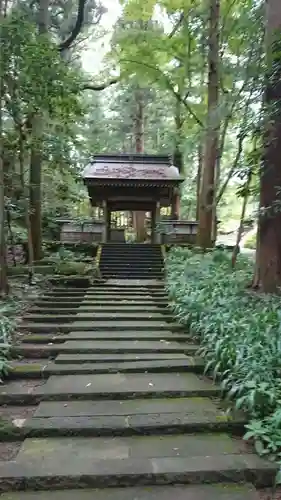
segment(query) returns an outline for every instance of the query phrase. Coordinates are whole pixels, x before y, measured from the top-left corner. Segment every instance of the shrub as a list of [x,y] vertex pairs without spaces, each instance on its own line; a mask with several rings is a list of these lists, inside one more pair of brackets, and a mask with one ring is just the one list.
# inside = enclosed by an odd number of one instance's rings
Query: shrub
[[55,252],[59,252],[62,248],[62,250],[70,251],[81,256],[95,257],[97,251],[98,245],[97,243],[63,243],[59,241],[45,241],[43,245],[44,247],[44,253],[49,255]]
[[15,325],[14,321],[10,318],[15,308],[15,304],[11,303],[2,303],[0,310],[0,381],[2,381],[2,377],[7,375],[9,370],[8,360],[10,347],[11,335],[13,329]]
[[187,249],[178,249],[170,250],[166,260],[167,278],[167,287],[171,301],[171,305],[179,321],[188,326],[190,333],[201,342],[199,351],[206,363],[206,371],[213,374],[214,378],[220,382],[227,398],[235,400],[236,407],[247,412],[251,419],[246,438],[254,438],[257,451],[261,454],[270,454],[272,458],[281,458],[280,444],[281,440],[281,382],[280,378],[281,358],[280,304],[278,297],[262,295],[248,291],[246,287],[252,277],[254,264],[241,256],[235,271],[231,270],[230,261],[231,255],[227,252],[218,250],[205,254],[194,253]]
[[58,261],[56,265],[55,266],[55,274],[65,275],[63,276],[79,275],[84,276],[90,274],[92,270],[92,265],[87,264],[83,262],[73,261]]

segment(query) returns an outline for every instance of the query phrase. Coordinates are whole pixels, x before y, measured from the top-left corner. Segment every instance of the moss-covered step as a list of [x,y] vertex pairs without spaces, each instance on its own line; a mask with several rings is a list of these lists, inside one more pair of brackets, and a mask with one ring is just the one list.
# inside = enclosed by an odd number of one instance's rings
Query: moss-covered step
[[242,444],[236,439],[231,439],[227,434],[206,434],[183,435],[141,436],[115,438],[73,437],[36,439],[31,437],[25,440],[15,460],[0,463],[0,483],[2,491],[11,490],[45,489],[93,487],[120,487],[140,485],[187,484],[222,482],[227,478],[228,482],[250,481],[259,486],[268,486],[272,484],[278,467],[269,462],[243,450]]
[[[130,290],[151,291],[149,292],[158,291],[163,291],[164,289],[163,284],[151,281],[147,281],[139,280],[136,281],[132,280],[128,280],[124,281],[120,280],[114,281],[115,280],[110,280],[105,283],[97,283],[93,284],[90,288],[91,291],[100,290],[98,289],[106,290],[110,289],[115,290],[119,289]],[[62,287],[53,287],[54,291],[59,291]]]
[[89,340],[91,339],[82,341],[70,340],[62,343],[34,344],[25,343],[11,348],[12,354],[24,356],[36,352],[40,353],[40,351],[51,356],[55,354],[62,353],[133,353],[137,354],[140,353],[180,353],[189,355],[196,354],[198,350],[198,346],[195,344],[172,342],[174,341],[148,340],[135,340],[131,341],[119,340],[114,341],[110,339],[104,340]]
[[49,333],[35,334],[28,334],[21,337],[21,342],[26,343],[35,343],[45,344],[50,342],[55,343],[61,343],[68,340],[142,340],[160,340],[161,342],[168,341],[192,342],[192,337],[184,333],[170,332],[169,330],[155,331],[151,330],[143,331],[131,331],[127,330],[123,331],[114,330],[112,331],[103,332],[95,331],[77,331],[66,334],[54,335]]
[[45,491],[10,493],[4,493],[0,500],[97,500],[260,500],[260,497],[253,486],[245,484],[235,484],[219,484],[199,485],[193,486],[189,485],[175,486],[170,485],[160,486],[143,486],[120,488],[110,488],[78,490],[67,490]]
[[63,296],[74,297],[78,296],[87,295],[87,297],[93,297],[97,295],[107,296],[118,295],[132,296],[143,297],[147,296],[152,297],[166,297],[168,293],[163,290],[161,291],[155,291],[151,292],[148,290],[131,290],[123,289],[114,290],[106,288],[102,289],[92,290],[88,288],[87,291],[82,289],[68,290],[67,288],[63,288],[57,291],[53,289],[43,295],[48,296],[54,296],[52,297]]
[[92,299],[83,299],[82,304],[79,301],[79,305],[75,300],[60,300],[59,303],[56,299],[51,301],[46,299],[35,301],[34,304],[35,307],[42,307],[46,308],[51,309],[58,306],[69,309],[73,307],[96,307],[105,306],[109,307],[126,306],[132,306],[143,307],[147,306],[156,307],[167,307],[167,300],[155,300],[150,298],[146,300],[144,299],[132,299],[131,297],[127,299],[121,299],[117,297],[115,300],[109,300],[106,298],[102,300]]
[[53,307],[51,306],[58,307],[58,305],[65,307],[78,307],[81,305],[89,306],[104,305],[112,306],[119,305],[154,305],[158,307],[164,306],[164,307],[168,305],[167,299],[141,298],[132,298],[132,296],[117,296],[103,297],[97,296],[90,299],[89,298],[85,298],[77,300],[72,298],[67,297],[59,298],[59,302],[57,298],[40,297],[40,299],[34,302],[34,306]]
[[[200,359],[189,357],[175,359],[154,359],[151,361],[140,360],[126,361],[112,362],[100,360],[100,362],[93,361],[87,362],[80,358],[80,362],[59,363],[53,362],[24,363],[15,361],[10,363],[9,378],[15,379],[24,377],[33,378],[37,378],[42,377],[47,378],[51,375],[73,375],[77,374],[120,373],[140,373],[144,372],[151,373],[180,372],[186,372],[203,373],[204,365]],[[85,359],[90,356],[85,355]]]
[[[167,361],[167,362],[175,360],[187,360],[191,362],[191,358],[181,353],[146,353],[121,353],[117,354],[113,353],[101,353],[103,354],[91,353],[86,352],[82,354],[68,353],[70,354],[61,354],[56,357],[55,362],[56,364],[65,363],[92,363],[116,363],[133,362],[137,363],[145,361]],[[196,362],[197,365],[197,359]]]
[[133,329],[137,331],[142,330],[142,331],[150,329],[161,331],[164,330],[176,331],[183,330],[184,326],[180,327],[177,323],[168,323],[163,320],[157,321],[146,320],[140,321],[126,321],[124,320],[116,322],[114,320],[110,321],[72,321],[68,323],[63,322],[59,323],[48,322],[33,323],[25,321],[18,326],[19,331],[39,333],[43,332],[51,333],[77,331],[81,331],[90,330],[94,331],[123,330],[131,330]]
[[73,315],[76,313],[77,321],[102,320],[111,320],[118,321],[134,319],[134,320],[138,321],[143,319],[153,321],[157,321],[161,320],[172,321],[174,316],[167,314],[163,315],[162,313],[153,311],[146,312],[146,311],[143,312],[131,310],[131,312],[115,311],[117,312],[102,312],[102,310],[99,312],[82,312],[78,309],[75,311],[73,311],[74,314],[69,313],[65,314],[60,314],[54,315],[48,314],[33,314],[29,313],[25,315],[25,321],[40,323],[49,321],[50,322],[66,322],[73,321]]
[[220,387],[210,381],[193,373],[114,373],[116,374],[86,375],[72,375],[50,376],[43,386],[39,379],[39,384],[37,385],[35,380],[31,389],[28,384],[23,385],[22,381],[11,381],[4,385],[0,386],[0,403],[5,404],[15,404],[19,402],[24,402],[31,404],[40,401],[58,401],[68,399],[79,399],[83,400],[94,399],[134,399],[141,398],[180,397],[188,397],[192,396],[201,397],[218,397],[221,393]]
[[28,436],[39,437],[66,436],[70,435],[83,436],[110,436],[153,435],[201,432],[219,432],[223,431],[242,432],[247,419],[241,414],[222,410],[215,402],[208,398],[172,398],[174,399],[103,401],[73,401],[45,402],[41,403],[32,418],[25,421],[24,428]]
[[111,306],[106,303],[99,305],[92,304],[84,305],[82,301],[82,305],[77,306],[71,309],[69,307],[65,307],[57,303],[55,307],[45,307],[45,305],[40,307],[33,307],[29,310],[29,314],[33,314],[50,315],[57,315],[82,314],[86,314],[107,313],[111,313],[112,315],[116,312],[117,313],[128,313],[132,312],[141,313],[145,312],[150,313],[159,313],[163,315],[171,313],[167,305],[161,308],[157,305],[153,303],[143,305],[128,304],[126,305],[118,303],[114,304]]
[[95,286],[90,287],[89,291],[92,292],[100,290],[111,290],[114,292],[121,290],[130,291],[136,291],[152,293],[157,292],[161,292],[165,291],[162,283],[156,284],[150,283],[142,285],[138,284],[133,284],[135,280],[128,281],[128,285],[124,283],[116,284],[109,280],[104,284],[99,284]]
[[[18,276],[27,275],[29,271],[29,269],[27,265],[16,265],[18,266],[8,267],[8,276]],[[35,274],[47,275],[51,275],[54,273],[55,269],[55,265],[36,265],[35,267],[34,265],[34,270]]]

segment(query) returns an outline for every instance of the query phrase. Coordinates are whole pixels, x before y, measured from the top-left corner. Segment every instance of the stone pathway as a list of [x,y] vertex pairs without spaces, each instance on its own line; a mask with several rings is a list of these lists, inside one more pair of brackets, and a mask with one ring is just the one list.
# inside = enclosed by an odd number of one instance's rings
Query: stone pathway
[[14,355],[23,357],[13,362],[12,380],[0,388],[0,402],[4,405],[0,430],[0,439],[15,445],[16,452],[9,458],[0,462],[0,476],[1,500],[173,500],[259,500],[255,486],[271,486],[276,470],[273,465],[257,457],[240,437],[245,423],[245,416],[233,412],[228,414],[219,399],[220,389],[204,376],[202,361],[196,357],[197,347],[174,321],[167,307],[167,297],[162,284],[157,282],[114,281],[88,289],[55,288],[39,299],[20,326],[21,343],[13,348]]

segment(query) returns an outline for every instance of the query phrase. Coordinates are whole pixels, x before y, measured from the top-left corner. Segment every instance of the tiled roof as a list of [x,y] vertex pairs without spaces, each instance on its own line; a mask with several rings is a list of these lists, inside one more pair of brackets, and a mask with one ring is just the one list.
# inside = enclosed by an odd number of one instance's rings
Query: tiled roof
[[162,180],[166,181],[173,180],[182,180],[178,170],[175,166],[170,166],[166,163],[150,162],[143,162],[117,161],[95,160],[88,164],[85,168],[82,175],[84,179],[100,179],[141,180],[153,180],[158,181]]

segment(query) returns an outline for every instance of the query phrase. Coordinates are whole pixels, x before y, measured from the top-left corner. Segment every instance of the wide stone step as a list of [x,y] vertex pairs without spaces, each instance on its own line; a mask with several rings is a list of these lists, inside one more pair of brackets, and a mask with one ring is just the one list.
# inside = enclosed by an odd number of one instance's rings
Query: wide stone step
[[123,287],[115,290],[111,288],[103,288],[105,289],[98,288],[94,290],[90,288],[82,292],[78,289],[74,290],[60,289],[62,290],[51,290],[50,292],[46,292],[43,296],[59,296],[59,297],[63,295],[73,297],[82,297],[85,295],[90,296],[94,296],[98,294],[108,295],[112,295],[115,293],[119,295],[132,295],[141,297],[146,295],[155,297],[160,296],[167,296],[167,293],[163,290],[156,291],[152,291],[148,289],[138,290],[140,289],[127,289],[127,287]]
[[32,307],[29,311],[30,314],[40,314],[45,316],[54,315],[72,315],[84,313],[88,314],[92,313],[94,314],[102,312],[107,313],[115,313],[113,312],[122,313],[129,313],[133,311],[137,312],[137,313],[141,312],[154,313],[166,314],[170,313],[169,307],[160,307],[154,304],[144,305],[137,305],[133,304],[125,305],[118,303],[111,306],[105,304],[99,305],[77,305],[76,308],[72,308],[66,307],[56,304],[56,307]]
[[[120,321],[130,319],[134,319],[137,321],[144,319],[148,319],[151,321],[157,321],[161,320],[168,321],[172,321],[174,317],[170,314],[165,314],[165,315],[160,312],[122,312],[110,312],[106,313],[100,312],[81,312],[78,308],[76,312],[76,317],[78,321],[101,320],[108,320]],[[73,315],[65,314],[50,315],[42,314],[28,314],[24,317],[26,321],[30,321],[38,323],[43,322],[66,322],[73,321]]]
[[0,386],[0,403],[5,404],[14,404],[20,402],[31,404],[40,401],[58,401],[68,399],[79,399],[83,400],[104,399],[123,399],[181,397],[188,397],[192,396],[207,397],[219,396],[221,392],[220,387],[205,378],[201,378],[193,373],[117,373],[113,374],[91,375],[73,375],[52,376],[46,381],[44,385],[35,383],[31,388],[27,383],[26,387],[21,381],[12,381],[4,386]]
[[130,362],[141,363],[145,361],[163,361],[167,362],[167,366],[171,362],[176,360],[183,361],[191,361],[189,357],[181,353],[137,353],[139,354],[131,353],[124,353],[120,354],[110,353],[97,354],[93,353],[89,353],[77,354],[70,353],[68,354],[61,354],[56,357],[55,363],[90,363],[94,362],[101,363],[113,363],[117,362],[119,363]]
[[163,269],[164,265],[163,261],[156,258],[152,260],[142,259],[135,259],[105,258],[100,261],[100,268],[106,267],[110,268],[125,269],[129,268],[130,269]]
[[[39,359],[37,363],[19,362],[14,361],[10,363],[11,370],[9,375],[12,379],[25,377],[32,378],[37,378],[41,377],[46,378],[51,375],[62,375],[116,373],[150,373],[183,372],[202,373],[204,368],[203,362],[199,359],[185,356],[184,358],[174,359],[157,359],[150,360],[135,359],[128,361],[120,359],[119,362],[101,358],[99,359],[94,358],[92,361],[88,362],[82,359],[78,360],[72,356],[73,359],[69,362],[57,362],[57,358],[54,362],[44,362]],[[85,354],[86,359],[90,356]]]
[[122,269],[136,270],[137,271],[138,269],[145,270],[153,271],[154,269],[158,270],[164,268],[164,263],[156,259],[152,262],[151,260],[145,260],[137,258],[131,259],[127,259],[126,258],[116,259],[113,263],[113,260],[109,258],[110,259],[102,259],[100,262],[100,267],[116,268],[122,271]]
[[58,307],[58,305],[69,308],[78,307],[82,305],[87,306],[106,305],[110,306],[125,305],[139,305],[143,306],[150,305],[155,305],[156,307],[167,306],[168,301],[164,298],[156,299],[151,297],[147,297],[142,299],[132,298],[132,296],[124,297],[113,296],[113,297],[96,296],[91,298],[84,298],[83,301],[78,301],[78,302],[74,299],[66,297],[62,299],[58,300],[54,298],[45,297],[38,300],[34,302],[34,306],[41,306],[50,308],[53,307]]
[[193,500],[260,500],[260,497],[253,486],[240,484],[232,484],[187,485],[175,486],[170,485],[160,486],[142,486],[122,488],[106,488],[91,490],[65,490],[28,492],[10,493],[4,493],[0,500],[97,500]]
[[118,487],[138,485],[155,485],[181,483],[193,484],[225,481],[226,476],[229,482],[252,481],[258,486],[269,486],[274,480],[278,467],[271,463],[243,450],[242,443],[224,434],[205,434],[158,436],[140,436],[116,438],[73,437],[40,439],[30,438],[25,440],[15,460],[0,463],[0,482],[2,491],[9,490],[47,489],[93,487]]
[[75,300],[60,300],[59,302],[54,300],[39,300],[34,302],[34,307],[39,307],[43,309],[50,310],[54,308],[59,307],[64,308],[68,310],[74,307],[92,308],[97,307],[124,307],[133,306],[140,307],[167,308],[167,300],[155,300],[151,298],[145,300],[129,299],[123,299],[109,300],[105,297],[103,300],[89,299],[84,299],[81,303],[77,304]]
[[[106,284],[102,283],[98,283],[94,284],[89,287],[84,287],[84,292],[89,290],[93,291],[101,289],[106,290],[112,289],[113,290],[126,290],[145,291],[149,290],[153,292],[154,291],[163,291],[163,285],[156,282],[152,281],[147,282],[143,280],[138,280],[137,282],[131,281],[127,281],[107,282]],[[55,286],[51,289],[55,291],[60,291],[63,289],[69,291],[77,291],[77,288],[68,286],[66,287],[59,286]]]
[[180,330],[179,324],[173,323],[167,323],[164,321],[141,321],[143,322],[135,321],[127,321],[123,320],[122,322],[106,321],[99,321],[72,321],[68,323],[63,322],[59,323],[48,322],[40,323],[34,323],[24,322],[17,327],[19,331],[37,332],[35,333],[43,332],[54,333],[58,331],[63,332],[93,330],[91,331],[126,330],[131,330],[133,329],[137,331],[151,329],[159,331],[165,330],[176,331]]
[[122,331],[114,330],[112,331],[102,332],[85,331],[71,332],[67,334],[53,335],[54,334],[45,333],[36,335],[34,334],[29,334],[21,337],[21,342],[26,343],[38,343],[42,344],[51,342],[54,343],[61,343],[70,340],[112,340],[116,341],[121,340],[159,340],[162,342],[166,341],[181,342],[189,342],[193,340],[186,334],[172,333],[168,330],[156,331],[151,330],[145,331]]
[[210,398],[177,398],[172,399],[105,401],[76,401],[42,402],[31,419],[26,420],[23,426],[23,435],[31,437],[42,437],[78,435],[83,436],[119,436],[167,434],[215,431],[215,432],[228,431],[243,431],[246,420],[242,414],[223,411]]
[[137,268],[136,270],[124,271],[107,270],[102,270],[102,277],[108,278],[133,279],[142,279],[140,278],[147,279],[152,279],[152,278],[156,279],[160,279],[163,275],[162,270],[161,272],[153,271],[139,271]]
[[198,351],[198,347],[194,344],[172,342],[168,341],[137,341],[114,341],[110,340],[85,340],[83,341],[69,340],[62,343],[34,344],[25,343],[18,346],[13,346],[11,349],[12,354],[18,354],[23,355],[35,353],[40,357],[40,352],[45,356],[52,356],[59,353],[116,353],[154,353],[156,357],[157,353],[171,353],[194,354]]

